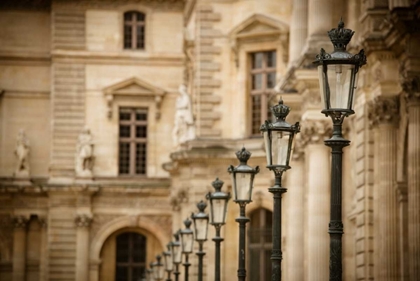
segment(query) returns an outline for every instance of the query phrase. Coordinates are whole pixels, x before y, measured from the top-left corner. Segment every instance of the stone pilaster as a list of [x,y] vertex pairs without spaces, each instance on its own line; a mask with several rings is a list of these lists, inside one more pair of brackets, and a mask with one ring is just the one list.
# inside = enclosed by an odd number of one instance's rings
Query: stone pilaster
[[374,129],[375,160],[374,175],[374,223],[378,223],[375,229],[375,262],[375,280],[392,281],[400,280],[399,240],[398,215],[398,195],[396,187],[397,177],[397,127],[399,116],[399,106],[397,97],[377,97],[370,104],[369,118]]
[[25,281],[26,261],[26,246],[27,224],[28,220],[23,216],[17,216],[13,218],[14,226],[13,252],[13,281]]
[[305,169],[303,153],[303,149],[300,138],[300,134],[298,134],[295,143],[293,154],[293,159],[291,164],[292,168],[286,172],[286,186],[288,191],[285,197],[288,206],[286,214],[287,218],[286,232],[285,234],[287,242],[285,252],[286,253],[285,260],[287,267],[285,273],[285,280],[304,280],[304,272],[302,269],[302,263],[304,259],[304,196],[305,176],[304,178]]
[[48,231],[48,226],[47,219],[45,218],[40,218],[39,221],[41,228],[40,232],[41,237],[40,242],[41,242],[40,249],[40,261],[39,276],[39,280],[42,281],[46,281],[47,279],[47,263],[48,259],[47,254],[48,238],[47,229]]
[[308,10],[307,12],[308,4],[308,0],[293,0],[293,6],[292,15],[290,27],[290,33],[289,56],[289,63],[292,63],[299,58],[305,44],[306,39],[307,35],[308,26],[307,22],[308,16],[307,18]]
[[77,227],[76,234],[76,241],[77,245],[76,254],[76,280],[81,281],[88,281],[89,279],[88,272],[89,274],[89,228],[92,222],[92,218],[86,214],[82,214],[77,216],[75,220],[76,226]]
[[333,23],[333,17],[334,13],[333,8],[333,0],[308,0],[308,36],[306,44],[306,53],[315,53],[319,52],[320,48],[325,48],[325,46],[332,46],[326,33],[338,23]]
[[420,77],[418,76],[408,80],[404,84],[404,88],[406,95],[408,110],[408,147],[407,151],[408,169],[407,181],[408,187],[408,230],[409,252],[409,263],[410,281],[420,280],[420,197],[420,116]]
[[306,269],[306,273],[305,280],[328,280],[329,256],[329,242],[328,229],[329,219],[330,181],[330,169],[326,168],[330,166],[330,149],[324,145],[324,140],[329,138],[331,134],[331,122],[328,118],[323,120],[303,120],[301,128],[301,136],[303,141],[306,145],[305,150],[306,172],[306,192],[307,204],[305,213],[306,219],[306,224],[305,233],[306,239],[305,243]]

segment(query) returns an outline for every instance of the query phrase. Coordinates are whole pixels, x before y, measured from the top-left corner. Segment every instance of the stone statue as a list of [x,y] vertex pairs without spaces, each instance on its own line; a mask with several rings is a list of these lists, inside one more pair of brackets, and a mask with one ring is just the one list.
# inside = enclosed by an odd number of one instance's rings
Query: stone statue
[[179,95],[176,101],[176,106],[175,121],[173,131],[173,138],[175,146],[176,146],[187,141],[195,138],[195,130],[194,121],[191,102],[189,94],[187,93],[187,89],[185,85],[181,85],[179,88]]
[[76,176],[81,177],[92,177],[93,159],[94,161],[93,152],[93,146],[92,137],[89,129],[85,127],[79,135],[78,140],[76,154],[76,161],[75,165]]
[[29,160],[30,148],[29,141],[26,136],[25,132],[22,128],[19,132],[17,137],[15,151],[14,151],[18,161],[17,164],[14,175],[16,176],[14,177],[29,177],[29,171],[30,173],[29,164]]

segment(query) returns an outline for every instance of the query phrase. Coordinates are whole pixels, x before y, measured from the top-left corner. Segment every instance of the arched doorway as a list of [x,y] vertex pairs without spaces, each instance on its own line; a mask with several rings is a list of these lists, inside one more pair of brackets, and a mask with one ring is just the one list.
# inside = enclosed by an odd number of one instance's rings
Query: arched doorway
[[249,273],[250,280],[268,281],[271,280],[271,264],[272,234],[272,212],[264,208],[260,208],[253,211],[250,215],[250,225],[248,229],[248,245],[249,260],[247,272]]

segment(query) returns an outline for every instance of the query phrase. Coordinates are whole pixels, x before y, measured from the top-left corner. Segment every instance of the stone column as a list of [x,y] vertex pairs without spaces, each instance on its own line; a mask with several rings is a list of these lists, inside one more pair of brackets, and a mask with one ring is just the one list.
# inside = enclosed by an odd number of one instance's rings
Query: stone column
[[369,116],[374,128],[375,161],[374,196],[377,195],[374,212],[376,226],[375,239],[375,280],[388,281],[399,281],[399,256],[398,199],[398,192],[396,187],[397,177],[397,127],[399,116],[399,104],[397,97],[379,97],[372,100]]
[[76,260],[76,281],[89,281],[89,229],[92,219],[91,217],[85,214],[77,216],[75,220],[77,230],[76,239],[77,237]]
[[41,226],[41,231],[40,235],[41,235],[40,256],[39,280],[42,281],[46,281],[47,279],[47,253],[48,239],[47,226],[48,228],[47,219],[45,218],[41,218],[40,217],[39,222]]
[[331,30],[332,28],[337,26],[337,23],[333,23],[333,17],[334,13],[333,8],[333,0],[308,0],[308,36],[307,40],[306,47],[309,52],[314,52],[318,53],[321,47],[325,48],[327,46],[332,48],[331,44],[327,35],[327,31]]
[[301,136],[306,144],[305,152],[306,168],[306,195],[307,199],[305,236],[307,240],[305,253],[306,257],[306,275],[305,280],[310,281],[329,280],[329,235],[328,235],[330,195],[330,149],[324,145],[324,140],[330,137],[331,133],[331,122],[328,118],[323,120],[304,120],[301,127]]
[[292,168],[286,172],[286,178],[287,181],[285,186],[289,189],[285,196],[287,201],[288,208],[286,214],[287,225],[285,225],[286,230],[287,247],[285,260],[287,268],[285,279],[286,280],[304,280],[304,270],[302,270],[302,264],[304,260],[304,196],[305,174],[303,154],[299,139],[299,135],[298,133],[295,143],[293,155],[293,160],[291,164]]
[[408,147],[407,151],[408,169],[407,181],[408,185],[408,230],[409,252],[409,263],[410,281],[420,280],[420,77],[418,76],[405,82],[404,87],[406,94],[408,110]]
[[14,219],[14,228],[13,251],[13,281],[25,281],[26,261],[26,234],[27,236],[26,229],[28,220],[23,216],[16,216]]
[[290,26],[290,33],[289,56],[289,63],[292,63],[299,58],[305,44],[306,39],[307,35],[308,26],[307,22],[308,16],[307,18],[308,12],[308,0],[294,0],[293,5],[292,16]]

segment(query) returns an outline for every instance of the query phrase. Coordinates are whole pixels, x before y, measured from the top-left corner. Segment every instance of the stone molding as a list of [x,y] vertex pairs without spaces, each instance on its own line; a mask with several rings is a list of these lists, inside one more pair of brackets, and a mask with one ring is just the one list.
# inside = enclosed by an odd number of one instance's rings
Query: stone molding
[[301,128],[301,134],[300,132],[301,137],[302,147],[304,147],[309,144],[324,144],[324,140],[329,139],[332,134],[332,123],[329,119],[323,120],[311,120],[307,119],[302,121]]
[[13,216],[13,220],[14,228],[17,229],[26,229],[27,223],[28,223],[28,219],[26,217],[22,216],[15,216],[14,218]]
[[394,125],[398,124],[399,118],[399,101],[397,95],[392,97],[376,97],[372,100],[368,102],[368,118],[371,126],[374,127],[381,124],[392,124]]
[[85,214],[81,214],[76,217],[75,220],[76,227],[83,228],[87,228],[91,225],[93,218]]

